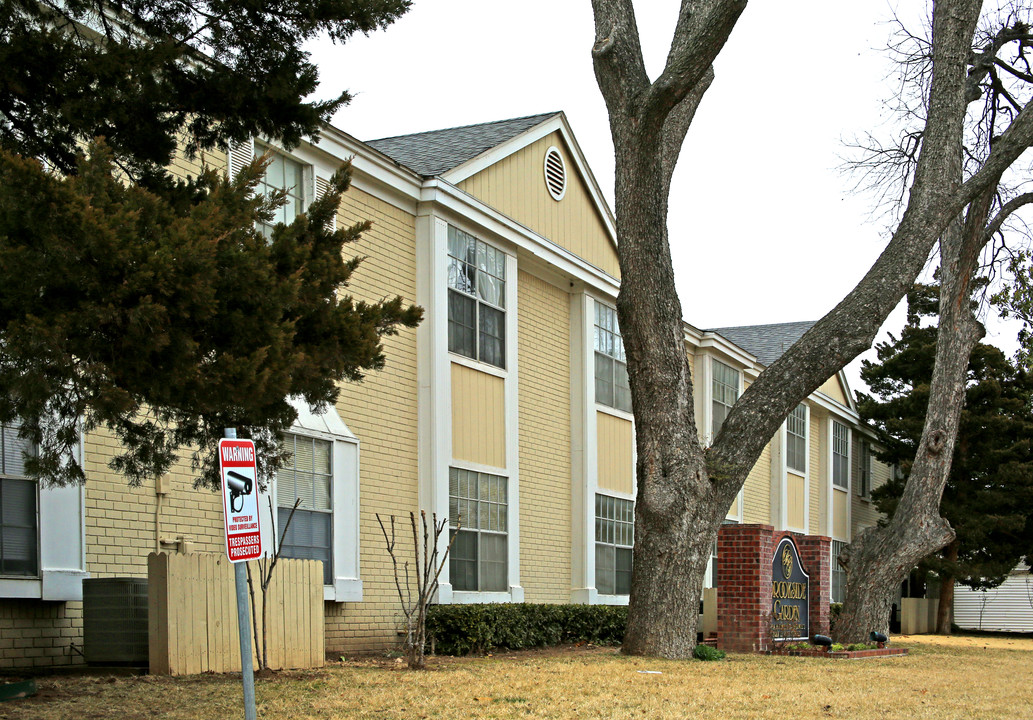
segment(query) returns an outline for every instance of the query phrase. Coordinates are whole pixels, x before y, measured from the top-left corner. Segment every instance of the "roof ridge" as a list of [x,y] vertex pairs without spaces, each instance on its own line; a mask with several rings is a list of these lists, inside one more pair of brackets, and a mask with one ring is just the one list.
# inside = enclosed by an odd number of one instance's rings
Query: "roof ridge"
[[499,124],[509,122],[513,122],[535,118],[545,118],[559,115],[563,111],[551,111],[553,112],[539,113],[517,117],[450,127],[402,134],[365,140],[362,142],[367,143],[375,142],[427,135],[435,133],[454,131]]

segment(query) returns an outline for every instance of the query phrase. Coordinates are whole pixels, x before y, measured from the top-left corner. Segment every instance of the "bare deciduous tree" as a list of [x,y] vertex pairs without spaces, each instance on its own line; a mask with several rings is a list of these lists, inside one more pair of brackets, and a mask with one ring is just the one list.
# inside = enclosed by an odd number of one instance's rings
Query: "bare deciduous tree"
[[395,584],[405,621],[405,636],[404,645],[408,668],[413,669],[425,668],[426,624],[427,609],[438,588],[438,579],[445,564],[455,536],[449,542],[439,560],[438,539],[447,527],[447,517],[439,521],[434,513],[429,527],[426,512],[421,510],[422,535],[418,527],[415,513],[409,512],[413,546],[413,568],[415,572],[416,592],[414,597],[409,561],[405,561],[400,568],[396,549],[395,516],[390,516],[390,535],[379,513],[377,519],[384,536],[387,551],[392,560]]
[[[746,5],[745,0],[683,0],[665,69],[651,82],[645,70],[632,0],[593,0],[596,39],[592,51],[597,80],[607,107],[615,153],[615,207],[622,283],[616,306],[626,348],[636,427],[638,493],[633,577],[625,653],[690,657],[696,638],[697,610],[707,560],[720,524],[753,465],[790,410],[871,344],[883,321],[918,277],[938,239],[955,220],[943,251],[945,297],[956,298],[969,286],[971,246],[962,213],[972,202],[983,208],[1002,174],[1033,141],[1033,109],[1022,107],[976,169],[963,180],[957,156],[968,100],[968,72],[980,0],[937,0],[934,11],[927,109],[906,208],[883,253],[856,287],[749,387],[730,412],[710,449],[700,445],[693,415],[692,381],[685,351],[681,309],[675,289],[666,222],[671,178],[687,129],[713,76],[712,64]],[[959,371],[954,355],[975,342],[981,332],[975,320],[959,312],[944,323],[950,327],[924,442],[904,495],[910,506],[898,525],[856,542],[851,577],[875,563],[880,566],[841,627],[885,628],[890,596],[899,578],[921,557],[951,540],[951,530],[939,516],[938,505],[956,432]]]

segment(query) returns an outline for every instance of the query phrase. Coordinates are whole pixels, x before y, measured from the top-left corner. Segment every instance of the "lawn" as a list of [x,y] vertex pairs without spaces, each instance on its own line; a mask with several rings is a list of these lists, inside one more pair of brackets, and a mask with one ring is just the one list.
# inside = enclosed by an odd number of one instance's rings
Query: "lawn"
[[[464,659],[434,658],[427,672],[408,672],[400,663],[383,659],[350,660],[318,671],[283,672],[257,681],[259,718],[415,720],[425,718],[623,718],[676,719],[703,717],[807,719],[816,718],[912,718],[965,719],[1033,718],[1033,637],[895,637],[894,644],[911,648],[910,656],[886,659],[850,660],[732,655],[723,662],[678,662],[621,656],[610,648],[582,647]],[[242,716],[240,680],[229,676],[151,677],[81,677],[41,678],[37,697],[0,704],[0,718],[66,719],[87,720],[95,718],[220,720]]]

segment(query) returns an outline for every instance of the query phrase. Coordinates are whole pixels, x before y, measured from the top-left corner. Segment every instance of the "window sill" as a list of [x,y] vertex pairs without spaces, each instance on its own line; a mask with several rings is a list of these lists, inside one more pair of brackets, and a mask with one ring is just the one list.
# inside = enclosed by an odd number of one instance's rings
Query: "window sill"
[[324,601],[341,603],[348,602],[361,602],[363,598],[363,585],[361,579],[347,578],[335,578],[335,583],[332,585],[324,585]]
[[453,591],[450,585],[441,584],[438,589],[437,602],[444,604],[469,604],[492,603],[519,603],[524,602],[524,590],[522,586],[511,586],[509,591],[488,592],[468,591]]
[[619,418],[631,421],[634,421],[634,416],[632,412],[628,411],[624,411],[602,403],[597,402],[595,403],[597,411]]
[[506,368],[501,368],[495,365],[449,351],[449,357],[451,362],[488,374],[505,379],[508,374]]
[[5,578],[0,578],[0,598],[11,599],[42,599],[42,580],[38,578],[15,578],[7,577]]

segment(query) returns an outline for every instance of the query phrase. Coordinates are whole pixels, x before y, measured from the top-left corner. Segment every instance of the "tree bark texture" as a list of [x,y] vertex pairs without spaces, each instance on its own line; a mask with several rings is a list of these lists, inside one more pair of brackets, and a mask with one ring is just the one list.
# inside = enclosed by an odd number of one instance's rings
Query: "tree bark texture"
[[[952,573],[942,573],[940,579],[940,591],[937,612],[936,633],[942,635],[951,635],[952,631],[955,578]],[[955,539],[946,548],[945,559],[952,564],[957,562],[959,553],[959,542]]]
[[[652,83],[645,69],[631,0],[593,0],[596,36],[592,52],[597,81],[607,106],[615,152],[617,249],[623,278],[616,308],[625,345],[636,426],[637,467],[636,538],[625,652],[688,658],[695,643],[698,605],[706,566],[717,530],[755,462],[792,408],[869,346],[881,325],[921,272],[938,237],[971,200],[984,192],[1033,140],[1033,111],[1027,106],[998,140],[983,168],[963,184],[954,169],[965,113],[966,66],[979,9],[979,0],[938,0],[935,11],[933,80],[924,140],[907,209],[887,248],[859,284],[774,364],[766,369],[735,404],[709,450],[701,446],[694,420],[692,385],[668,239],[667,216],[671,174],[693,115],[713,77],[712,64],[745,6],[745,0],[683,0],[666,68]],[[923,545],[951,539],[938,514],[939,495],[930,484],[915,488],[913,501],[923,509]],[[869,581],[883,598],[908,569],[906,552]],[[958,421],[945,412],[931,431],[939,443],[952,446]],[[957,381],[957,363],[941,371],[941,384]],[[867,629],[884,628],[890,610],[887,601],[881,622]],[[958,343],[968,343],[973,332],[961,332]],[[891,548],[872,549],[873,559]],[[899,528],[902,539],[912,530]]]

